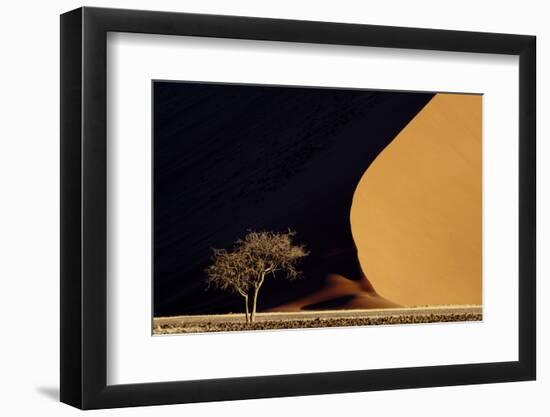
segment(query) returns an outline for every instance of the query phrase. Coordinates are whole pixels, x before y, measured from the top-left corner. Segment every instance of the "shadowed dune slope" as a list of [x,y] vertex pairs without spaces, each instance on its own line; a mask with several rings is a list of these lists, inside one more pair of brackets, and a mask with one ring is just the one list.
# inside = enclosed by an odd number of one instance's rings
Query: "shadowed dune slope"
[[269,311],[299,311],[355,309],[373,309],[399,307],[399,305],[378,295],[373,289],[366,278],[359,280],[351,280],[341,275],[331,274],[324,278],[322,288],[305,296],[272,309]]

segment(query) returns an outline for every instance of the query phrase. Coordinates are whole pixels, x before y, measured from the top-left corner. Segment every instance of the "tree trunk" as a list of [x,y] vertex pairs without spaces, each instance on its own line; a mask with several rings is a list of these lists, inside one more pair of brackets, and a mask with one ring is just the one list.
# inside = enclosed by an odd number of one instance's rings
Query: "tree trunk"
[[251,322],[254,322],[255,317],[256,313],[257,303],[257,299],[259,288],[260,287],[256,287],[254,291],[253,306],[251,316]]
[[244,295],[243,297],[245,302],[245,318],[247,323],[249,323],[251,321],[251,317],[249,312],[249,308],[248,295]]
[[254,322],[255,314],[256,316],[257,301],[258,295],[260,288],[263,283],[265,277],[265,273],[262,273],[262,276],[260,281],[258,285],[255,286],[253,300],[253,306],[251,316],[251,322]]

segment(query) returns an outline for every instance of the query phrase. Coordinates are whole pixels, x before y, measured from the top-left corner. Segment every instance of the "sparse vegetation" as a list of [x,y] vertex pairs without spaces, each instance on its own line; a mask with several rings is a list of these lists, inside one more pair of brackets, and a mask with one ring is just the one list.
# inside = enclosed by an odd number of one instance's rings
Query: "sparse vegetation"
[[369,315],[353,317],[310,317],[286,319],[276,318],[266,318],[253,323],[246,323],[235,321],[197,320],[190,317],[181,320],[164,322],[160,318],[154,326],[154,334],[171,334],[205,332],[219,332],[253,330],[265,330],[313,328],[384,325],[432,323],[478,321],[482,320],[482,312],[453,312],[447,311],[437,313],[429,312],[424,313],[412,312],[408,314],[388,315]]
[[228,251],[224,249],[213,249],[212,264],[206,270],[208,286],[231,292],[243,297],[245,308],[245,319],[248,324],[254,322],[257,308],[258,295],[266,277],[279,277],[289,279],[296,279],[301,275],[297,267],[299,259],[309,255],[304,246],[294,244],[292,240],[295,235],[294,230],[282,233],[270,232],[250,232],[242,239],[237,240],[232,251]]

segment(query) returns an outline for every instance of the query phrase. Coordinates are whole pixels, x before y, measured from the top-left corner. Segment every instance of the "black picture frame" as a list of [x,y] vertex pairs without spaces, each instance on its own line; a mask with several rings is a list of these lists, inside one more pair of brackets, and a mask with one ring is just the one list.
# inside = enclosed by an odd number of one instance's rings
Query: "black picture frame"
[[[84,7],[61,15],[61,358],[61,401],[82,409],[89,409],[337,393],[532,380],[536,378],[536,165],[535,120],[536,96],[536,38],[532,36],[273,19],[96,8]],[[505,362],[282,375],[119,385],[107,386],[107,296],[106,251],[107,239],[106,52],[107,32],[122,32],[278,41],[515,55],[519,56],[519,349],[518,361]]]

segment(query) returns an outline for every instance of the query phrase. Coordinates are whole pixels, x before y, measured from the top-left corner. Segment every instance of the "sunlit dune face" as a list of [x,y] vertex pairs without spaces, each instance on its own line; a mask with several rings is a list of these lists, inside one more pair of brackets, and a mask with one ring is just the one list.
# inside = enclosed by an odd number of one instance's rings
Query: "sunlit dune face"
[[352,230],[362,268],[377,292],[389,300],[404,306],[455,304],[481,304],[482,300],[482,95],[437,94],[377,158],[365,173],[356,190],[350,215]]

